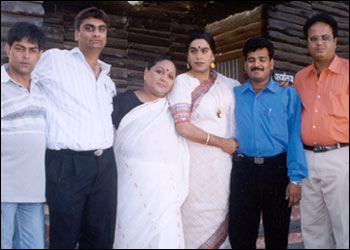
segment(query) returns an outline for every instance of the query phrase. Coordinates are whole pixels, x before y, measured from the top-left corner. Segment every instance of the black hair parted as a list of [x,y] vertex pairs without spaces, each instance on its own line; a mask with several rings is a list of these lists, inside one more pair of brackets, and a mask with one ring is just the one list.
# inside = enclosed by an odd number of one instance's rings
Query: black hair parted
[[156,64],[161,61],[169,61],[173,63],[176,69],[176,66],[174,62],[169,58],[165,56],[157,56],[153,58],[152,59],[148,64],[146,67],[149,71],[155,64]]
[[188,52],[191,42],[197,39],[203,39],[207,41],[214,55],[216,54],[216,48],[214,39],[211,34],[210,34],[206,32],[196,32],[192,34],[191,34],[186,45],[186,51]]
[[274,46],[270,41],[265,38],[261,37],[253,37],[255,38],[251,38],[246,41],[243,47],[243,52],[245,59],[246,60],[249,52],[253,52],[259,49],[266,48],[267,48],[269,55],[269,59],[272,60],[274,56]]
[[9,44],[10,48],[14,42],[18,42],[22,40],[23,38],[27,38],[29,42],[34,44],[37,43],[39,47],[39,50],[43,50],[44,45],[45,43],[46,37],[44,33],[39,27],[34,24],[26,22],[18,22],[11,26],[12,27],[8,30],[7,37],[7,43]]
[[327,14],[321,13],[313,16],[306,21],[303,28],[304,35],[306,40],[308,39],[308,32],[310,28],[314,23],[318,22],[322,22],[327,24],[331,26],[333,35],[335,39],[338,35],[338,24],[336,20],[331,16]]

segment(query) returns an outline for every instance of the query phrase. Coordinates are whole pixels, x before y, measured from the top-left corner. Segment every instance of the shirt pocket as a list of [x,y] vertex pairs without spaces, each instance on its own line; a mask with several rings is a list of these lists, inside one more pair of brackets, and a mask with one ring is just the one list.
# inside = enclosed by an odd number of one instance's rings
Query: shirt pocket
[[270,134],[277,139],[286,138],[288,138],[288,121],[287,108],[282,105],[284,104],[280,103],[277,103],[273,105],[275,106],[265,108],[264,113],[264,115],[268,121],[267,124]]
[[333,117],[343,118],[348,117],[349,113],[349,94],[335,94],[331,92],[329,93],[330,107],[331,105],[330,115],[335,116]]

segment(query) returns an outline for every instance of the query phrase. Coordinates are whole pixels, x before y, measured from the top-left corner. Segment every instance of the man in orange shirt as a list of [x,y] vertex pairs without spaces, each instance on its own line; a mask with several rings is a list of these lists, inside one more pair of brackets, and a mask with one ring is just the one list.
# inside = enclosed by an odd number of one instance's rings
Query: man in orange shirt
[[349,249],[349,60],[340,58],[335,54],[337,42],[337,22],[330,16],[323,14],[318,14],[307,20],[304,26],[304,33],[307,40],[308,50],[313,59],[313,63],[297,73],[294,85],[300,96],[303,108],[301,126],[301,135],[304,146],[309,172],[309,177],[302,180],[301,221],[302,231],[305,247],[314,249],[327,248],[334,248],[333,232],[336,248],[342,248]]

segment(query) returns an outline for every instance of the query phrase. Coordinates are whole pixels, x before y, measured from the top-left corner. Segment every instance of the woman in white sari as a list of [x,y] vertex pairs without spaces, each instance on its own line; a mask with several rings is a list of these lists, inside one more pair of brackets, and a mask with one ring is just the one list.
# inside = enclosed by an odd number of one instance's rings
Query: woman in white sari
[[197,248],[230,248],[228,237],[228,205],[231,170],[232,166],[231,155],[236,149],[237,145],[233,138],[234,134],[234,100],[233,87],[239,85],[238,81],[224,77],[213,70],[215,47],[214,41],[210,34],[205,33],[196,33],[191,36],[188,46],[188,62],[192,68],[188,72],[177,77],[173,88],[168,97],[177,132],[188,140],[190,155],[190,175],[189,194],[182,208],[186,248],[192,249]]
[[145,80],[144,89],[133,92],[129,91],[117,96],[114,100],[113,122],[117,129],[114,147],[118,173],[118,198],[116,230],[114,248],[134,248],[138,249],[149,248],[163,249],[168,248],[184,248],[184,241],[181,214],[181,207],[188,193],[188,180],[189,156],[186,141],[181,137],[177,135],[167,100],[164,96],[172,88],[175,78],[176,71],[174,63],[165,58],[158,57],[146,68],[144,74]]

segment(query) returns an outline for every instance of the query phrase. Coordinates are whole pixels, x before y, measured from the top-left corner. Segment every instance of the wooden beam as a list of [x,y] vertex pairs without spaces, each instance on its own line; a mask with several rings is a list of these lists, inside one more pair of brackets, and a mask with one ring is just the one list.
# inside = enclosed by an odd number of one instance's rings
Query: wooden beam
[[215,58],[215,62],[219,62],[233,59],[240,57],[243,55],[242,49],[235,49],[237,50],[230,51],[216,56]]
[[225,32],[233,27],[237,27],[236,25],[238,21],[241,25],[248,25],[248,24],[257,22],[261,20],[262,20],[263,14],[263,7],[262,5],[260,6],[253,9],[254,10],[246,11],[233,15],[230,16],[220,21],[215,22],[206,26],[206,30],[213,36],[220,34]]

